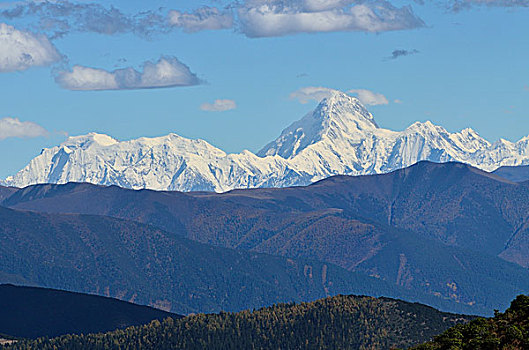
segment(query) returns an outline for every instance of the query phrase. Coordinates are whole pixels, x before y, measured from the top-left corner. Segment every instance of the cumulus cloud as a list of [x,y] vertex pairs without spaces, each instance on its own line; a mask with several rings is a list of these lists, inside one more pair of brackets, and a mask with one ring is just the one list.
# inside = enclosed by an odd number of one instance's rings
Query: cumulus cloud
[[237,108],[236,102],[232,100],[228,99],[217,99],[212,103],[203,103],[200,107],[201,110],[214,112],[218,112],[232,110]]
[[75,65],[71,71],[60,71],[56,77],[56,82],[64,88],[72,90],[114,90],[119,89],[119,86],[117,76],[117,71],[111,72],[101,69],[100,69]]
[[239,27],[242,32],[249,37],[266,37],[281,36],[298,33],[332,32],[343,31],[382,32],[417,28],[424,26],[424,22],[414,14],[410,6],[396,7],[384,0],[359,2],[351,5],[352,1],[324,0],[247,0],[245,4],[238,8]]
[[164,56],[155,63],[148,61],[144,63],[141,72],[131,67],[109,71],[102,69],[87,67],[78,65],[73,67],[71,71],[61,71],[56,76],[56,81],[61,87],[71,90],[113,90],[136,89],[166,88],[180,86],[190,86],[199,84],[201,81],[195,74],[190,71],[189,67],[182,63],[175,57]]
[[[324,87],[305,87],[291,93],[289,98],[298,100],[302,104],[308,103],[310,101],[320,101],[331,96],[336,93],[342,93],[338,90]],[[353,89],[348,91],[348,93],[356,95],[360,102],[365,105],[381,105],[389,103],[388,99],[382,94],[374,92],[364,89]]]
[[419,53],[419,51],[415,49],[411,50],[398,49],[393,51],[390,57],[387,58],[390,59],[396,59],[400,57],[407,56]]
[[0,22],[0,72],[20,71],[35,66],[44,66],[49,65],[60,60],[61,56],[53,45],[46,36],[18,30],[11,26]]
[[297,99],[300,103],[305,104],[311,101],[316,101],[318,102],[328,97],[339,91],[334,89],[322,87],[305,87],[291,93],[289,97],[292,99]]
[[40,29],[55,37],[59,37],[74,31],[106,34],[127,33],[131,32],[143,36],[149,36],[153,33],[167,32],[176,27],[182,28],[187,32],[236,28],[248,37],[261,37],[280,36],[298,33],[348,31],[379,32],[417,28],[424,26],[424,22],[416,16],[410,6],[396,7],[386,0],[238,0],[230,1],[228,6],[223,9],[206,6],[190,12],[174,10],[164,13],[162,9],[131,14],[127,14],[112,6],[106,6],[93,2],[72,2],[68,0],[17,2],[0,12],[0,17],[11,19],[20,19],[28,17]]
[[222,11],[216,8],[210,7],[203,7],[191,13],[185,13],[175,10],[171,10],[168,15],[169,19],[169,23],[173,26],[182,28],[187,32],[195,32],[203,30],[216,30],[233,28],[234,23],[234,19],[232,11],[226,10],[227,11]]
[[16,19],[28,17],[36,17],[39,21],[33,21],[41,30],[53,32],[59,37],[71,31],[92,32],[109,35],[119,33],[131,32],[146,36],[157,31],[165,31],[165,19],[162,14],[152,11],[147,11],[130,15],[125,14],[113,6],[107,7],[97,3],[74,3],[67,0],[59,0],[55,1],[34,1],[20,2],[6,9],[0,11],[0,16],[9,19]]
[[14,137],[23,138],[32,138],[42,136],[47,136],[48,132],[44,128],[37,124],[32,122],[26,121],[21,121],[17,118],[5,117],[7,118],[0,119],[0,140]]
[[389,104],[388,100],[383,94],[364,89],[353,89],[348,91],[349,93],[357,95],[358,98],[362,104],[367,105],[385,105]]
[[181,27],[186,31],[191,32],[207,29],[223,29],[235,27],[242,33],[251,38],[282,36],[300,33],[335,32],[342,31],[379,32],[412,29],[422,27],[426,24],[415,14],[410,6],[397,7],[385,0],[241,0],[232,2],[224,11],[213,7],[203,7],[187,14],[176,10],[169,11],[169,23],[174,26]]

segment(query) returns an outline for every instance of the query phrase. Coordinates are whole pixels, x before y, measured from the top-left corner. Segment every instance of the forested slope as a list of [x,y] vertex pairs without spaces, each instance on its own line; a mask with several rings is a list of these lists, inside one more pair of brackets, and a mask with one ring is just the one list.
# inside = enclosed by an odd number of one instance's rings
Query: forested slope
[[496,312],[495,316],[489,319],[479,318],[467,324],[456,325],[443,333],[435,337],[433,341],[419,346],[414,349],[419,350],[485,350],[489,349],[514,350],[524,350],[529,349],[529,297],[524,295],[520,295],[512,302],[510,307],[503,313]]
[[394,347],[405,347],[423,342],[457,323],[470,321],[471,317],[439,312],[431,307],[391,299],[341,295],[309,303],[293,304],[280,304],[254,311],[245,311],[237,313],[199,314],[177,320],[168,318],[162,322],[154,321],[146,325],[102,334],[64,336],[50,340],[44,338],[33,341],[21,341],[10,349],[28,349],[32,348],[45,349],[193,349],[388,349]]

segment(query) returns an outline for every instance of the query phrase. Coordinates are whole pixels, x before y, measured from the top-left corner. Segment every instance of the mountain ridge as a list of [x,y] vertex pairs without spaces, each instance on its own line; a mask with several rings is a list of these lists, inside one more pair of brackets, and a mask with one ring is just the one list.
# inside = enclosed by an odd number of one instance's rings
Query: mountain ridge
[[223,192],[238,188],[281,187],[304,185],[334,175],[362,175],[384,173],[409,166],[423,160],[438,162],[459,161],[491,172],[501,166],[523,165],[529,164],[529,136],[514,142],[503,140],[491,143],[469,128],[453,133],[428,121],[415,123],[402,131],[393,131],[379,127],[370,112],[356,98],[336,90],[332,95],[322,100],[316,109],[285,129],[277,139],[268,144],[256,154],[249,151],[229,154],[203,140],[191,140],[173,133],[155,138],[144,137],[127,141],[118,141],[108,135],[92,133],[69,138],[59,146],[45,149],[24,168],[4,181],[5,185],[20,187],[41,183],[85,182],[139,189]]
[[[527,223],[529,184],[512,182],[462,163],[442,163],[420,162],[412,166],[386,174],[363,176],[334,176],[304,187],[253,189],[240,189],[220,194],[212,192],[181,192],[123,189],[115,186],[105,187],[87,184],[36,185],[21,189],[1,203],[16,210],[28,210],[52,213],[78,213],[109,216],[151,225],[189,239],[212,245],[282,256],[288,258],[303,258],[325,262],[375,277],[408,290],[439,296],[480,311],[502,307],[517,294],[529,291],[529,254],[529,227]],[[431,250],[436,254],[421,254]]]

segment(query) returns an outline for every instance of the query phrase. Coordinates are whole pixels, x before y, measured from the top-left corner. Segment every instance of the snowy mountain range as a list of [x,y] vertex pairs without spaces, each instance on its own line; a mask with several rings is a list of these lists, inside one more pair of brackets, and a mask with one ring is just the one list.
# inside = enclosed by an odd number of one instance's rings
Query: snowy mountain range
[[514,143],[502,139],[492,144],[468,128],[454,134],[429,122],[416,122],[403,131],[393,131],[379,127],[372,116],[358,99],[337,91],[320,102],[316,109],[284,130],[279,137],[256,154],[246,150],[238,154],[228,154],[203,140],[192,140],[173,134],[155,138],[143,138],[127,141],[118,141],[107,135],[93,133],[69,138],[57,147],[45,149],[24,168],[3,182],[7,185],[21,187],[39,183],[87,182],[104,185],[117,185],[125,188],[190,191],[213,191],[222,192],[237,188],[280,187],[303,185],[337,174],[356,175],[384,173],[412,165],[422,159],[437,162],[460,161],[490,172],[501,166],[529,165],[529,136]]

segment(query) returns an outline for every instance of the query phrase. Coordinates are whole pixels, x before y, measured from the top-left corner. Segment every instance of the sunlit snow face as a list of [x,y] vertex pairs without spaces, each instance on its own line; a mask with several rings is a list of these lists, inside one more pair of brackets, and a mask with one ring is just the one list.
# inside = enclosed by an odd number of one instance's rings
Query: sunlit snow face
[[[237,188],[251,188],[255,187],[305,185],[315,180],[338,174],[355,175],[383,173],[409,166],[421,160],[441,162],[456,160],[471,164],[486,170],[493,170],[503,164],[519,164],[529,162],[528,139],[523,139],[516,143],[499,142],[491,144],[469,128],[457,133],[452,133],[428,121],[415,123],[401,132],[378,127],[371,114],[358,99],[341,92],[334,90],[314,110],[298,121],[287,127],[277,139],[267,145],[256,155],[248,151],[230,155],[202,140],[192,140],[173,134],[155,138],[143,138],[127,141],[118,141],[106,135],[93,133],[83,136],[71,137],[59,147],[45,149],[14,177],[7,179],[9,185],[21,187],[36,183],[73,181],[108,185],[113,184],[136,189],[143,188],[188,191],[192,190],[225,191]],[[322,91],[317,88],[305,93]]]

